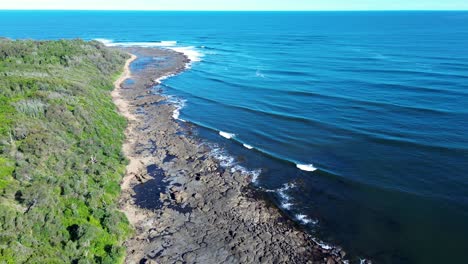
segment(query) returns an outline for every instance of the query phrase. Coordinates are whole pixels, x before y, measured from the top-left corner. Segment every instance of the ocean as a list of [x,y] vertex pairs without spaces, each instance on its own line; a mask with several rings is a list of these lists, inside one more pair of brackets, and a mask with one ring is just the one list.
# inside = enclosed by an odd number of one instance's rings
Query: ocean
[[158,87],[180,107],[173,117],[196,125],[196,133],[214,148],[214,155],[222,159],[225,166],[243,168],[255,174],[253,185],[263,192],[289,216],[324,243],[342,246],[356,261],[366,258],[378,263],[468,263],[468,12],[134,12],[76,11],[0,11],[0,35],[9,38],[51,39],[70,38],[97,39],[111,46],[151,46],[173,49],[187,54],[193,60],[187,72],[165,80]]

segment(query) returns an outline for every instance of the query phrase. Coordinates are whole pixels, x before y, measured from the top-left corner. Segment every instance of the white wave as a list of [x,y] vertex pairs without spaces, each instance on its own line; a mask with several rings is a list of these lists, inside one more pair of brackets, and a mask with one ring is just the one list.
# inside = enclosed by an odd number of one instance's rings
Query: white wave
[[175,74],[169,74],[162,76],[154,80],[157,84],[161,84],[163,80],[165,80],[171,77],[175,76]]
[[258,177],[259,177],[261,173],[261,169],[251,170],[249,170],[242,166],[238,165],[234,165],[231,169],[231,173],[233,173],[237,171],[241,172],[242,175],[251,176],[251,182],[255,184],[256,182],[257,184]]
[[[276,192],[281,198],[281,205],[280,203],[281,208],[285,209],[286,210],[291,210],[294,205],[293,200],[293,198],[286,192],[289,190],[296,187],[297,186],[293,183],[286,183],[280,188],[276,190],[265,190],[268,192]],[[295,218],[303,224],[311,224],[316,225],[318,222],[318,220],[314,220],[307,217],[306,215],[302,214],[297,214],[296,213]]]
[[215,144],[209,143],[207,144],[210,149],[211,149],[210,154],[213,157],[218,160],[221,166],[227,168],[225,167],[230,167],[235,165],[235,159],[224,151],[224,150]]
[[283,185],[283,187],[277,190],[276,189],[277,194],[281,197],[281,207],[289,211],[294,204],[290,201],[292,201],[292,199],[287,193],[287,191],[291,189],[296,187],[297,186],[293,183],[287,183]]
[[313,221],[306,216],[307,215],[301,214],[296,214],[295,216],[297,220],[304,224],[308,224],[312,222]]
[[253,146],[247,144],[243,144],[244,147],[250,150],[254,148]]
[[190,69],[192,63],[201,61],[204,54],[200,52],[193,46],[177,46],[178,42],[176,41],[170,41],[148,42],[115,42],[109,39],[101,39],[103,38],[94,40],[99,41],[105,45],[111,47],[119,46],[126,47],[158,47],[170,49],[183,54],[190,60],[190,63],[185,66]]
[[98,38],[94,39],[94,40],[102,43],[107,46],[112,44],[113,42],[113,40],[101,38]]
[[235,134],[222,131],[220,131],[219,134],[220,135],[225,138],[230,139],[236,136],[235,135]]
[[170,46],[176,46],[178,42],[176,41],[160,41],[160,44],[167,47]]
[[296,167],[300,169],[300,170],[307,171],[311,172],[317,170],[317,168],[316,168],[311,164],[296,164]]
[[210,154],[213,157],[218,160],[220,165],[224,168],[230,169],[230,172],[233,173],[237,171],[246,176],[251,176],[251,183],[256,183],[262,171],[261,169],[250,170],[238,164],[235,158],[228,154],[224,149],[220,148],[217,144],[211,143],[204,143],[211,149]]
[[173,112],[173,116],[172,114],[173,119],[178,120],[182,122],[186,122],[187,121],[181,118],[180,117],[180,111],[182,107],[177,107]]
[[180,111],[185,107],[186,101],[186,100],[181,99],[174,96],[168,96],[167,99],[168,102],[174,105],[175,108],[172,115],[173,119],[178,120],[183,122],[187,122],[185,120],[180,118]]
[[193,46],[188,46],[186,47],[171,47],[170,49],[175,51],[178,52],[182,53],[186,56],[187,56],[191,63],[200,61],[203,59],[201,59],[204,55],[200,52]]
[[332,248],[334,247],[321,241],[316,239],[317,238],[313,238],[313,241],[323,249],[328,250],[334,249]]
[[291,189],[296,187],[297,186],[293,183],[285,183],[282,188],[278,189],[278,192],[283,192]]

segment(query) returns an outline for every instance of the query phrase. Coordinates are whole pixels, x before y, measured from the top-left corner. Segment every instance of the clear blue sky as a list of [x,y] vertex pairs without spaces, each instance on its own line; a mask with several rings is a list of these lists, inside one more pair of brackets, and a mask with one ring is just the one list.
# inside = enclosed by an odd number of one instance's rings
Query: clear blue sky
[[0,9],[76,9],[109,10],[468,10],[468,0],[0,0]]

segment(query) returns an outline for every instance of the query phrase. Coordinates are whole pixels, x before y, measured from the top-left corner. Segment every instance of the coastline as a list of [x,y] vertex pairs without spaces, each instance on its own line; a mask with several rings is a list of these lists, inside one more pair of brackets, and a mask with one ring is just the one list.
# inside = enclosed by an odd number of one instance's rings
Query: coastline
[[[110,92],[128,57],[125,53],[107,48],[96,42],[90,42],[79,39],[67,40],[0,39],[0,87],[0,193],[0,241],[0,263],[94,263],[98,262],[123,263],[126,250],[122,245],[133,231],[125,215],[119,210],[120,184],[126,165],[121,148],[125,139],[124,131],[126,127],[126,119],[117,113]],[[57,52],[61,54],[62,59],[58,59]]]
[[[238,171],[227,170],[220,166],[219,161],[209,155],[209,148],[201,145],[199,140],[191,136],[191,124],[175,120],[174,112],[178,110],[166,97],[152,91],[152,87],[161,80],[179,73],[186,69],[189,59],[182,54],[172,51],[150,48],[128,48],[123,49],[133,55],[126,63],[123,75],[116,81],[112,97],[120,112],[129,122],[125,133],[127,139],[123,147],[123,152],[129,161],[126,174],[121,183],[122,193],[119,206],[135,229],[135,235],[125,243],[127,250],[126,263],[175,263],[180,262],[223,263],[346,263],[346,253],[339,248],[324,246],[283,215],[280,210],[261,197],[251,186],[249,177]],[[130,64],[136,61],[138,57],[165,58],[164,62],[149,62],[136,72],[131,72]],[[124,84],[131,77],[132,84]]]

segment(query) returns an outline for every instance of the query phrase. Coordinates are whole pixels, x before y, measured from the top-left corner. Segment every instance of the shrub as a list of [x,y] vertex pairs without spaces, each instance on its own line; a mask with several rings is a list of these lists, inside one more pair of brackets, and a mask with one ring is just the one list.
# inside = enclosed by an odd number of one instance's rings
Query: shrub
[[[122,70],[127,54],[104,47],[101,43],[76,40],[42,41],[16,41],[0,38],[0,263],[111,263],[122,262],[124,251],[121,245],[131,231],[128,222],[117,208],[116,203],[120,192],[119,183],[125,169],[125,161],[121,152],[124,136],[125,120],[116,113],[109,91],[113,88],[114,77]],[[99,163],[94,164],[89,161],[91,156],[99,158]]]
[[26,99],[16,102],[14,105],[17,111],[22,113],[29,117],[35,118],[39,118],[44,116],[46,105],[41,100],[35,99]]

